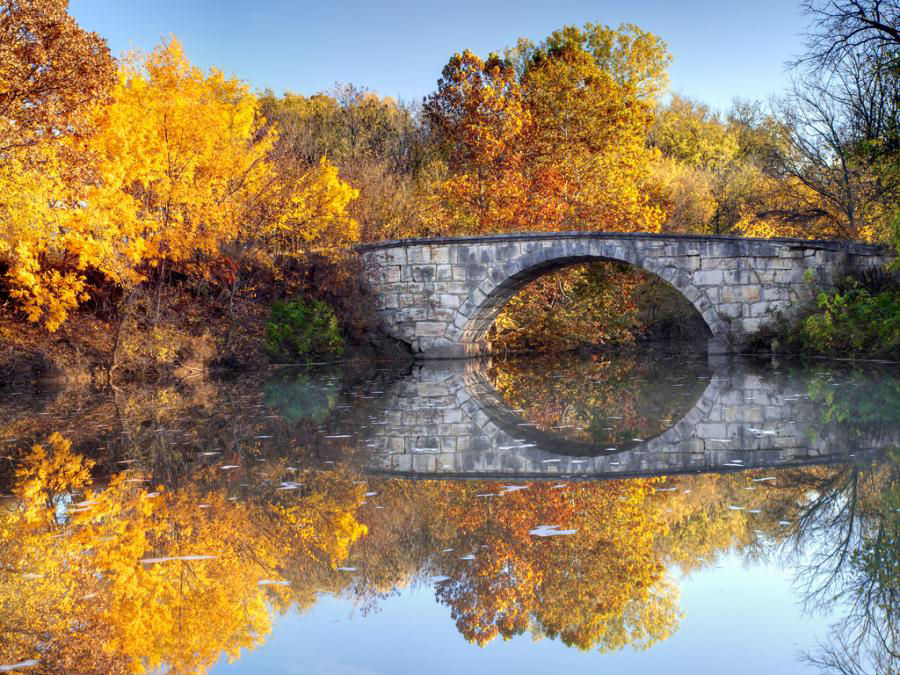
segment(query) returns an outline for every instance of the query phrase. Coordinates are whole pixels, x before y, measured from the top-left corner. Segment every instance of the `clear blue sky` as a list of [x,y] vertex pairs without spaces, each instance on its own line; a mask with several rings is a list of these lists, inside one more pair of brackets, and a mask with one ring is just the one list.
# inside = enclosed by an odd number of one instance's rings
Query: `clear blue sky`
[[801,51],[806,19],[799,10],[799,0],[652,0],[545,0],[541,2],[496,0],[433,2],[425,0],[386,3],[354,0],[292,2],[280,0],[71,0],[70,11],[79,24],[104,36],[115,56],[129,49],[151,50],[163,37],[174,33],[184,44],[189,59],[205,68],[213,65],[250,83],[254,87],[310,94],[330,89],[338,82],[359,84],[385,95],[417,100],[433,90],[442,68],[452,54],[468,48],[481,55],[501,50],[523,36],[537,41],[562,25],[591,21],[615,26],[629,21],[664,38],[674,58],[670,71],[671,89],[725,109],[734,97],[765,99],[783,89],[787,80],[784,62]]

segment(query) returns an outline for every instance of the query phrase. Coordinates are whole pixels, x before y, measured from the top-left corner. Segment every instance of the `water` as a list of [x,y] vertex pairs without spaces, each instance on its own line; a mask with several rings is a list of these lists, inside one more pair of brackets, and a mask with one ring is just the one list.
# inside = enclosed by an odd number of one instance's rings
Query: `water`
[[584,359],[566,357],[435,363],[368,371],[346,367],[292,368],[220,381],[199,380],[175,386],[126,385],[106,391],[66,388],[6,391],[0,399],[0,561],[0,664],[38,672],[113,672],[138,669],[305,673],[612,672],[816,672],[834,664],[856,664],[857,672],[896,672],[900,514],[900,370],[887,364],[720,359],[661,353],[624,353]]

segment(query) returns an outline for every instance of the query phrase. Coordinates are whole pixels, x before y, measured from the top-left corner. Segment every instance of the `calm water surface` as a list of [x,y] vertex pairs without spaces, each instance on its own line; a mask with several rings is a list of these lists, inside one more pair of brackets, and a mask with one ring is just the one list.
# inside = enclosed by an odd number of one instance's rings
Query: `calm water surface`
[[0,393],[0,664],[29,672],[218,671],[304,673],[495,673],[499,672],[772,673],[814,672],[897,673],[900,592],[900,372],[895,365],[702,358],[675,353],[631,352],[615,355],[433,363],[368,371],[346,367],[297,368],[168,386],[128,385],[102,391],[85,388],[38,388]]

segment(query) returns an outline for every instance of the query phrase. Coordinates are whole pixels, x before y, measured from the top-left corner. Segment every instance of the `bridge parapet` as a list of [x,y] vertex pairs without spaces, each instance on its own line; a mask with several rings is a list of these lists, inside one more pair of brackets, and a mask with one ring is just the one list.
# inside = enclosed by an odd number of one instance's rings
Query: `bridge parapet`
[[815,289],[832,285],[840,274],[850,270],[883,265],[891,258],[882,247],[850,242],[739,238],[735,237],[576,232],[401,240],[358,247],[377,297],[377,310],[388,333],[410,345],[414,354],[427,358],[451,358],[480,355],[490,351],[484,337],[506,302],[531,281],[544,274],[576,263],[605,260],[628,263],[662,278],[686,297],[702,316],[712,335],[711,345],[718,351],[738,351],[746,339],[780,316],[790,319],[810,301]]

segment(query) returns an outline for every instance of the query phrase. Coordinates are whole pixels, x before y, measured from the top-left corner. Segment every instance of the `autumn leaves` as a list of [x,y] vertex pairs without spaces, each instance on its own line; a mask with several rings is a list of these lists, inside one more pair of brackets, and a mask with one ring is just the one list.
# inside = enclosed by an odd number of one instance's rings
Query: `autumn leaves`
[[651,119],[653,96],[665,80],[665,70],[669,57],[661,40],[630,25],[618,31],[590,24],[583,30],[572,27],[554,33],[538,46],[524,41],[502,58],[494,53],[485,61],[469,51],[454,56],[444,69],[436,92],[427,98],[423,111],[427,123],[447,161],[448,177],[438,186],[437,197],[451,234],[519,230],[561,230],[583,228],[628,231],[658,231],[664,214],[650,203],[641,187],[652,154],[643,142]]
[[[102,485],[92,483],[90,470],[94,463],[73,450],[69,441],[54,433],[46,445],[37,445],[22,459],[11,497],[0,510],[0,559],[5,567],[0,583],[0,656],[6,664],[27,653],[38,657],[49,671],[88,672],[142,672],[164,667],[174,672],[202,672],[224,653],[232,657],[259,644],[271,631],[272,609],[311,604],[315,591],[342,576],[334,569],[347,558],[350,546],[368,531],[355,515],[364,498],[362,489],[343,471],[301,477],[307,487],[301,495],[265,500],[231,500],[226,489],[206,489],[204,472],[195,473],[190,484],[176,491],[148,484],[139,471],[121,470]],[[311,589],[311,578],[320,585]]]
[[0,249],[6,288],[30,321],[40,321],[53,332],[89,294],[88,277],[97,285],[129,290],[152,276],[161,277],[167,268],[203,278],[220,260],[267,265],[277,256],[295,255],[313,245],[345,245],[359,238],[356,223],[346,215],[346,207],[359,193],[338,176],[337,169],[324,158],[309,167],[281,161],[275,148],[279,132],[261,116],[257,100],[245,84],[214,69],[206,73],[191,65],[174,37],[147,55],[132,55],[116,65],[98,36],[83,32],[66,13],[64,2],[40,0],[18,3],[0,13],[0,31],[4,35],[0,81]]
[[[593,230],[888,239],[896,217],[896,76],[890,61],[853,65],[845,74],[860,86],[871,79],[879,94],[819,90],[836,111],[834,139],[828,135],[829,121],[811,117],[799,100],[780,109],[738,100],[726,116],[679,95],[664,99],[670,55],[662,39],[633,25],[563,27],[536,44],[527,40],[485,58],[466,50],[451,57],[422,106],[400,103],[349,84],[317,95],[253,93],[248,85],[215,69],[205,72],[192,65],[174,37],[148,53],[112,60],[102,39],[80,29],[66,11],[66,0],[28,0],[0,5],[0,270],[4,292],[27,319],[55,330],[76,307],[90,299],[121,319],[123,298],[156,282],[154,328],[159,317],[159,287],[175,278],[215,288],[233,321],[235,296],[242,287],[253,303],[266,283],[290,275],[291,260],[312,250],[340,251],[357,241],[526,230]],[[632,339],[635,285],[646,291],[646,283],[617,273],[600,281],[582,269],[553,282],[538,281],[525,301],[502,317],[512,336],[505,343],[518,348],[536,342],[518,337],[529,324],[574,323],[569,315],[591,315],[591,334],[605,340]],[[604,325],[599,316],[628,315],[627,325]],[[877,130],[865,126],[868,118],[882,120]]]

